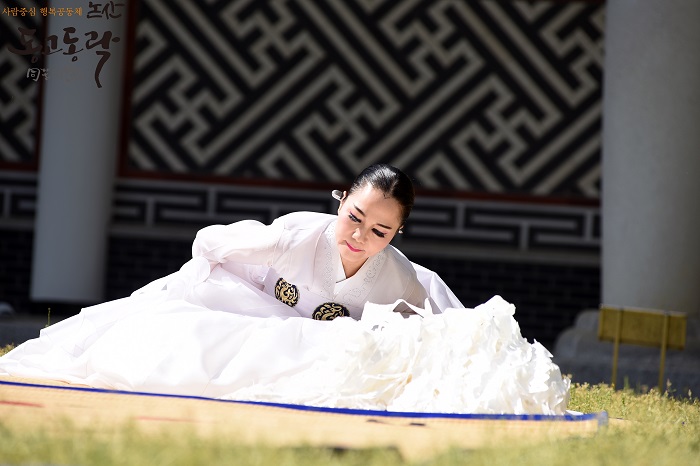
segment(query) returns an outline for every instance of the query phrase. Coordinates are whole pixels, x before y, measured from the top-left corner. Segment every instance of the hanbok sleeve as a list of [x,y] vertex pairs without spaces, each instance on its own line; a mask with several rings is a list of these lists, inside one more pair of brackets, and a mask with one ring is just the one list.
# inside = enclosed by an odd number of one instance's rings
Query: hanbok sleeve
[[426,290],[422,284],[417,279],[413,279],[411,283],[406,291],[406,293],[403,297],[404,300],[411,305],[423,308],[425,305],[425,301],[429,296]]
[[246,220],[227,225],[212,225],[204,228],[198,232],[192,246],[193,257],[205,257],[212,266],[220,263],[233,262],[244,264],[270,266],[284,230],[284,222],[277,218],[271,225],[265,225],[260,222],[252,220]]
[[[464,308],[464,306],[452,291],[436,272],[418,264],[411,262],[417,274],[417,278],[429,295],[431,300],[431,304],[434,308],[434,312],[443,312],[449,308]],[[440,311],[435,311],[436,307]]]

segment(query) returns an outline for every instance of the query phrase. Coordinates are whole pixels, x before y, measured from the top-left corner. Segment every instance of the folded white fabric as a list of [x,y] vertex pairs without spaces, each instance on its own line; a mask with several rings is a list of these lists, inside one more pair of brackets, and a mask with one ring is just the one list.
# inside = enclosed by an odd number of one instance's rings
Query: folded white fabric
[[412,412],[545,414],[564,414],[567,407],[570,381],[562,377],[559,368],[552,362],[550,353],[538,342],[530,344],[521,336],[519,327],[513,316],[516,307],[497,296],[474,309],[447,309],[443,314],[431,314],[430,309],[405,319],[391,311],[393,305],[366,305],[361,322],[338,318],[330,323],[317,349],[316,361],[310,368],[267,384],[249,386],[226,395],[225,398],[304,404],[319,406]]

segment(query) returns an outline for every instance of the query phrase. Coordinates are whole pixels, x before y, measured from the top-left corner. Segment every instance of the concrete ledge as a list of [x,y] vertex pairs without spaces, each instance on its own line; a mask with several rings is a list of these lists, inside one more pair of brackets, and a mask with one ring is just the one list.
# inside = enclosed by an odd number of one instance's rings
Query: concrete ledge
[[[585,310],[578,315],[575,325],[561,333],[557,339],[554,349],[554,362],[558,364],[563,374],[571,374],[573,383],[611,383],[613,351],[613,342],[599,341],[597,336],[598,318],[598,310]],[[667,350],[664,375],[665,381],[670,381],[672,393],[687,397],[689,389],[694,396],[700,395],[700,319],[688,319],[687,344],[685,350]],[[622,387],[627,383],[632,388],[652,388],[657,386],[660,360],[660,348],[621,344],[619,353],[617,386]]]
[[41,329],[45,328],[47,323],[47,318],[31,317],[0,317],[0,346],[4,346],[9,344],[18,345],[30,339],[37,338]]

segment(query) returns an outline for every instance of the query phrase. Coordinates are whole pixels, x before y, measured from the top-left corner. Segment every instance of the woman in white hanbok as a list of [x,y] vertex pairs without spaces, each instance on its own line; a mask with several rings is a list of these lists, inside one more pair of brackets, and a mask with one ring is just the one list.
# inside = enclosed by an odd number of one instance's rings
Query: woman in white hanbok
[[207,227],[198,233],[193,244],[193,258],[178,271],[149,284],[125,298],[96,305],[41,331],[40,337],[22,344],[0,359],[0,374],[58,380],[101,388],[331,407],[420,412],[546,414],[563,414],[567,408],[569,384],[542,345],[525,341],[513,316],[515,308],[498,296],[473,309],[466,309],[436,273],[413,263],[388,243],[401,231],[413,204],[413,187],[407,175],[389,165],[374,165],[363,170],[347,192],[333,191],[340,204],[337,215],[302,212],[287,214],[266,225],[252,220]]

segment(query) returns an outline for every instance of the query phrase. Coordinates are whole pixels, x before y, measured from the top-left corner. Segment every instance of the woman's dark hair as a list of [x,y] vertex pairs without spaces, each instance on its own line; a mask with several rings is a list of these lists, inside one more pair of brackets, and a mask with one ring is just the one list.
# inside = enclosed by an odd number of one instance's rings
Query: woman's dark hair
[[373,164],[362,171],[354,180],[349,190],[349,195],[363,188],[369,184],[374,188],[379,190],[387,197],[394,198],[400,205],[402,209],[401,222],[404,223],[410,214],[414,204],[415,194],[413,184],[409,177],[397,168],[387,164]]

